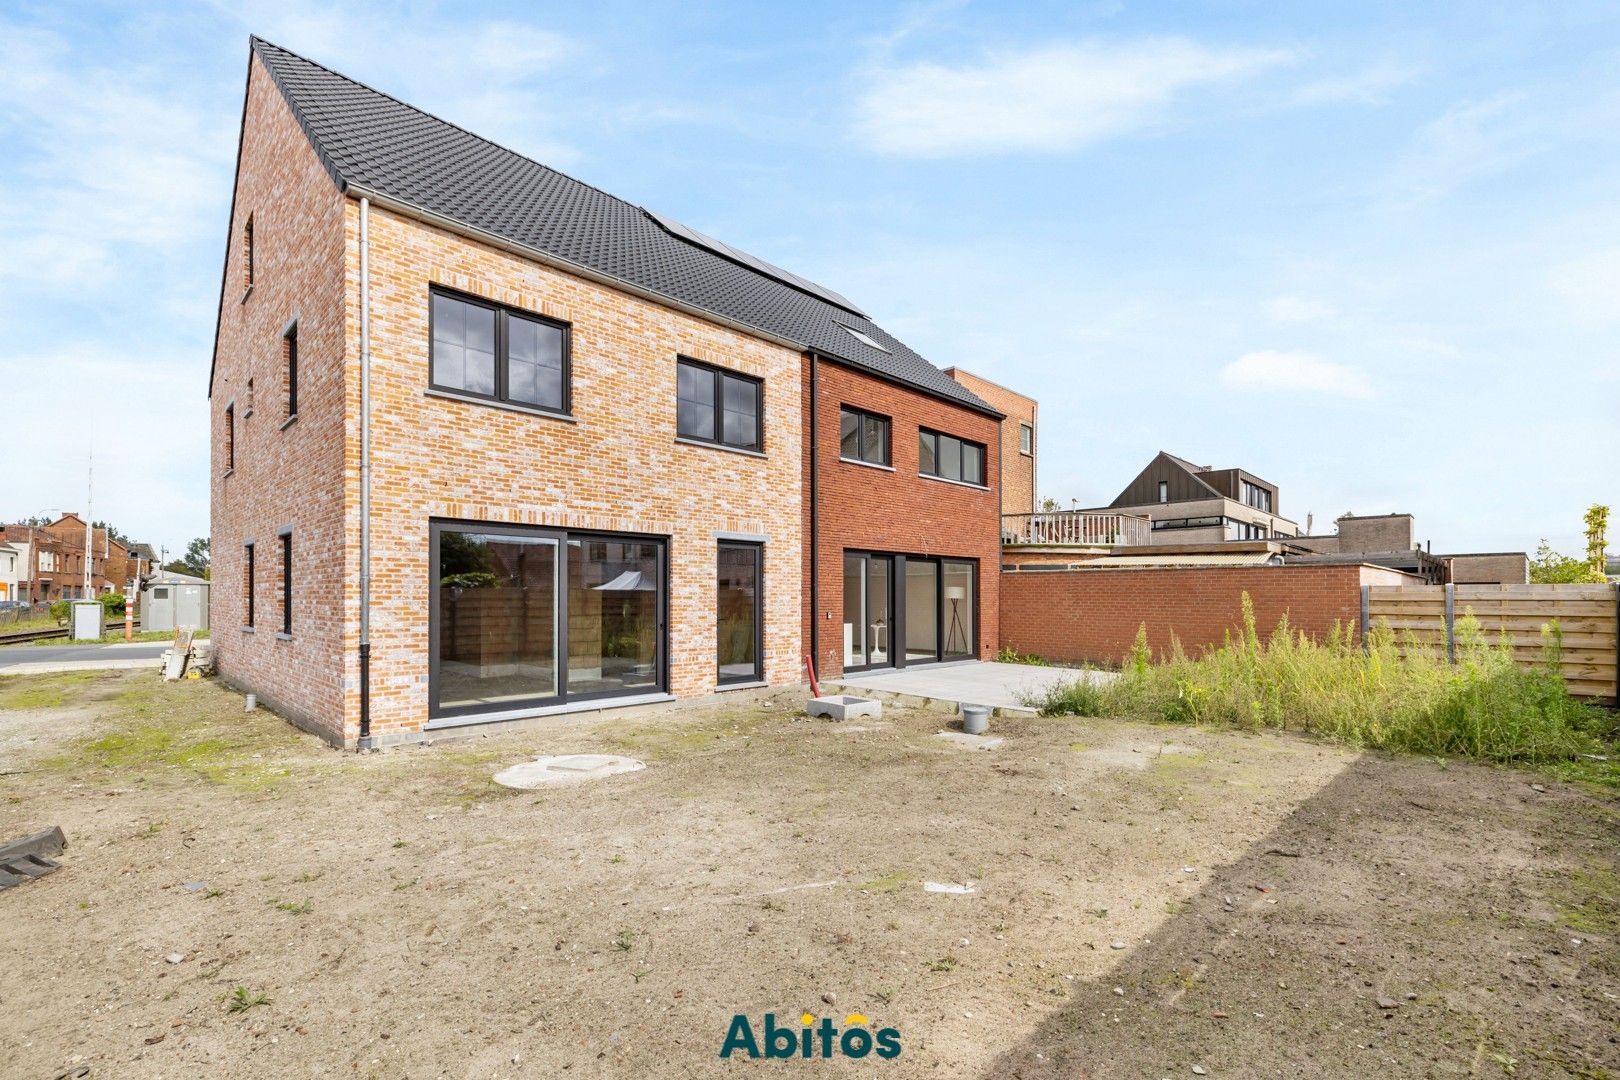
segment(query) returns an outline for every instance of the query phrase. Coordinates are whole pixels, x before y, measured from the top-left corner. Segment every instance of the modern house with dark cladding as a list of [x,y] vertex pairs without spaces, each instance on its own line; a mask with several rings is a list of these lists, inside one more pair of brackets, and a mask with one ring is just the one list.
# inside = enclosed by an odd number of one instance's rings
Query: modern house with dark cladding
[[1278,486],[1240,468],[1215,469],[1160,451],[1107,507],[1093,508],[1078,513],[1111,513],[1151,519],[1151,543],[1178,544],[1240,540],[1246,541],[1289,538],[1300,533],[1297,524],[1281,515]]
[[616,198],[267,42],[252,39],[210,385],[214,640],[220,673],[290,719],[340,745],[379,745],[501,722],[798,681],[810,652],[824,672],[984,656],[995,647],[1001,413],[890,335],[848,298],[654,212]]

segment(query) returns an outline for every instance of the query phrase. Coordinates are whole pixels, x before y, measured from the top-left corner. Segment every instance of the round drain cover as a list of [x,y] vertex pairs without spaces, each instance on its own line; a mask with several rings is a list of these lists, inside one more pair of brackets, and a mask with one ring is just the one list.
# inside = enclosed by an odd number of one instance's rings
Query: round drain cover
[[645,763],[632,758],[595,754],[542,756],[498,772],[493,776],[494,782],[510,788],[528,790],[554,784],[598,778],[645,769]]

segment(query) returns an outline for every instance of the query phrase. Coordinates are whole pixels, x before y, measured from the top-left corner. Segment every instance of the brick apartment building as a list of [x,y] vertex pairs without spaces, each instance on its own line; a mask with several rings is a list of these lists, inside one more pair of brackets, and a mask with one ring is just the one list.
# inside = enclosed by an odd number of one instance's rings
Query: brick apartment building
[[1036,400],[960,368],[945,368],[945,374],[1002,413],[1005,418],[1001,426],[1000,481],[1002,514],[1027,514],[1039,511],[1037,490],[1038,404]]
[[80,598],[84,591],[84,571],[87,557],[91,564],[91,592],[95,595],[124,591],[127,585],[152,568],[130,553],[129,546],[110,538],[105,528],[93,527],[87,553],[85,520],[70,512],[45,525],[10,524],[0,525],[0,543],[9,543],[17,552],[15,599],[37,603]]
[[[452,728],[796,681],[811,640],[830,669],[843,667],[842,638],[897,665],[984,654],[995,649],[999,412],[884,332],[847,299],[663,217],[612,197],[257,38],[251,51],[211,382],[213,582],[211,614],[219,671],[295,722],[341,745],[382,745]],[[852,613],[843,587],[851,556],[889,581],[865,588]]]

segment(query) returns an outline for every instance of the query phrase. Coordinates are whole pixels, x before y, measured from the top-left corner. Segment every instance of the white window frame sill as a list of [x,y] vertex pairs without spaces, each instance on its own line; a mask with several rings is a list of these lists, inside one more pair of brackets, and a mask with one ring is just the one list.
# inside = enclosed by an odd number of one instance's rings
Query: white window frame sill
[[988,492],[992,489],[987,485],[975,484],[932,475],[919,472],[919,477],[923,479],[975,490]]
[[243,633],[256,633],[256,628],[253,626],[242,626],[239,630]]
[[719,450],[741,455],[763,459],[767,458],[767,454],[761,451],[731,446],[721,443],[686,437],[678,436],[673,441],[678,444],[703,449]]
[[279,424],[278,430],[285,430],[299,419],[300,414],[294,413]]
[[465,394],[430,387],[421,391],[424,397],[476,405],[569,423],[578,423],[577,417],[570,413],[563,413]]
[[886,465],[848,458],[840,455],[838,459],[839,462],[893,473],[897,471],[892,465]]
[[283,632],[278,632],[275,636],[275,640],[280,641],[290,641],[294,640],[294,635]]

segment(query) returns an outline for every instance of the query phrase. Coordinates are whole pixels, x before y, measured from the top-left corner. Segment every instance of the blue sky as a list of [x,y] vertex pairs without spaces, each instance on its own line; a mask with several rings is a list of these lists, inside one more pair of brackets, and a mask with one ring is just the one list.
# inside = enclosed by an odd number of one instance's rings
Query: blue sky
[[174,552],[207,530],[206,384],[249,32],[264,36],[595,184],[838,289],[939,365],[961,365],[1042,401],[1041,495],[1105,504],[1159,448],[1219,467],[1239,465],[1280,485],[1282,512],[1325,532],[1340,512],[1410,511],[1436,550],[1533,549],[1540,536],[1573,550],[1589,502],[1620,502],[1620,7],[1601,3],[1521,4],[637,4],[54,4],[9,1],[0,7],[0,369],[8,433],[0,518],[83,506],[85,428],[95,432],[98,515]]

